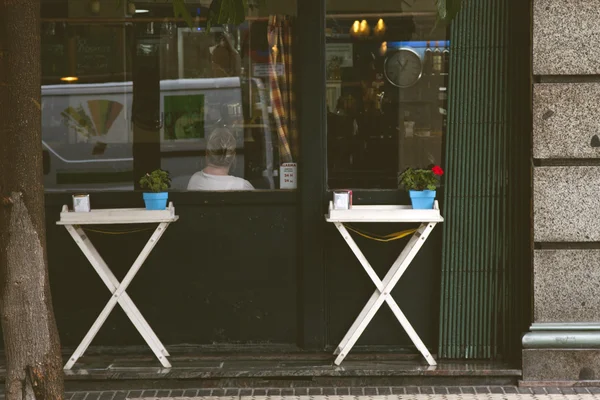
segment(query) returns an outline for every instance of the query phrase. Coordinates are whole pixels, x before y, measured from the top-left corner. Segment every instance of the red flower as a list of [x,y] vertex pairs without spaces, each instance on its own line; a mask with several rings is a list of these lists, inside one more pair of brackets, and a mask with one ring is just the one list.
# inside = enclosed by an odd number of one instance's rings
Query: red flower
[[444,172],[442,168],[438,166],[434,166],[432,169],[432,171],[435,175],[440,176],[441,176],[445,173]]

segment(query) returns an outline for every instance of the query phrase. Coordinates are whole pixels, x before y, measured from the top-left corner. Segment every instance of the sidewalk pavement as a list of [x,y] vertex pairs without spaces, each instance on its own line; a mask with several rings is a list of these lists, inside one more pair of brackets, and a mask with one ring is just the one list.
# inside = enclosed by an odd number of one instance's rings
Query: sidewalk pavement
[[439,398],[450,400],[473,400],[477,399],[494,400],[553,400],[558,398],[572,400],[580,399],[585,400],[600,399],[600,387],[542,387],[526,388],[511,386],[409,386],[405,387],[396,387],[308,388],[291,388],[277,389],[267,388],[195,389],[161,390],[97,391],[68,392],[64,400],[97,400],[156,399],[163,400],[187,398],[191,399],[246,400],[345,400],[367,399],[382,400],[425,400]]

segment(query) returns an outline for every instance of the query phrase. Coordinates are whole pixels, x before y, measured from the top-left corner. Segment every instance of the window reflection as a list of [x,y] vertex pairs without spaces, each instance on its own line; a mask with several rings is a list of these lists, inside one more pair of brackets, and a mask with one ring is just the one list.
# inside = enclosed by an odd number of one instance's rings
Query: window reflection
[[227,136],[228,150],[236,156],[224,176],[239,179],[233,190],[278,189],[280,164],[297,161],[297,131],[294,126],[293,65],[286,61],[292,51],[292,17],[269,15],[267,9],[257,10],[241,26],[215,26],[207,33],[204,16],[208,14],[208,8],[193,6],[194,27],[173,18],[171,4],[147,4],[142,8],[148,12],[129,15],[127,8],[119,11],[100,2],[100,8],[93,10],[80,4],[58,0],[44,0],[42,4],[42,133],[44,154],[51,164],[45,179],[46,191],[79,190],[133,190],[140,176],[158,168],[169,170],[173,179],[173,190],[205,190],[191,178],[199,173],[220,172],[212,169],[216,149],[211,147],[211,139]]
[[368,3],[352,1],[329,0],[326,37],[327,71],[328,153],[328,183],[330,188],[397,188],[397,173],[408,167],[425,167],[430,164],[442,164],[442,150],[446,109],[446,87],[449,58],[449,43],[446,39],[446,27],[436,19],[435,0],[396,2],[374,0]]

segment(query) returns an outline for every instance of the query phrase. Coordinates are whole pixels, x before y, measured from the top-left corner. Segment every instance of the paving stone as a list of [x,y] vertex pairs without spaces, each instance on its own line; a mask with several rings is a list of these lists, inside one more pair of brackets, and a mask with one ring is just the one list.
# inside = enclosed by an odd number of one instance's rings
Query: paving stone
[[198,396],[210,396],[212,392],[212,389],[199,389],[197,395]]
[[545,388],[547,393],[550,394],[554,394],[554,395],[558,394],[562,394],[562,393],[559,388],[555,387],[548,387],[546,388]]
[[378,395],[390,395],[392,394],[391,389],[392,388],[386,387],[382,387],[377,389],[378,391]]
[[600,394],[600,387],[589,387],[588,389],[590,393],[595,394]]
[[87,392],[76,392],[78,393],[74,393],[71,399],[72,400],[84,400],[87,396]]
[[86,400],[98,400],[100,396],[101,392],[89,392],[87,396],[86,395]]
[[392,387],[391,389],[393,394],[396,395],[402,395],[406,394],[406,389],[403,387]]
[[[216,397],[223,396],[225,395],[225,391],[224,389],[216,388],[218,389],[213,389],[211,393],[211,396]],[[266,395],[266,390],[264,394],[261,395]]]
[[[141,396],[142,397],[156,397],[156,390],[144,390]],[[87,398],[86,400],[88,400]]]
[[158,390],[156,396],[158,398],[166,398],[170,397],[171,390]]
[[588,394],[590,393],[586,387],[574,387],[575,392],[579,394]]
[[367,387],[369,388],[364,388],[364,394],[368,396],[378,396],[377,389],[372,387]]
[[308,388],[295,388],[294,390],[294,394],[297,396],[304,396],[308,395]]
[[571,394],[576,394],[576,393],[573,388],[565,387],[563,388],[561,388],[562,393],[566,395]]
[[[264,389],[256,389],[253,391],[253,395],[254,397],[259,396],[266,396],[266,390]],[[214,394],[213,395],[214,397]]]
[[474,388],[476,393],[479,394],[489,394],[490,392],[489,388],[487,387],[482,386],[478,386]]
[[361,388],[356,388],[352,387],[354,388],[350,388],[350,395],[357,396],[363,396],[364,394],[363,389]]
[[229,389],[225,389],[224,397],[225,396],[239,396],[239,389],[231,388],[227,388]]
[[335,388],[329,387],[327,388],[323,388],[323,395],[328,396],[335,396],[336,394]]
[[406,394],[419,394],[420,392],[418,387],[412,386],[410,386],[405,388],[406,390]]
[[115,393],[114,391],[104,391],[106,392],[101,392],[99,399],[100,400],[113,400]]
[[268,389],[267,390],[267,396],[280,396],[281,394],[281,389],[277,388],[270,388]]
[[335,389],[336,393],[336,395],[342,396],[346,396],[350,395],[350,391],[349,388],[339,388],[339,387]]
[[[196,389],[188,389],[183,392],[183,397],[196,397],[198,394],[198,390]],[[250,393],[248,394],[251,394],[251,390]]]
[[461,388],[459,387],[448,387],[447,390],[449,394],[461,394]]
[[419,387],[421,395],[422,394],[433,394],[434,392],[432,387],[423,386],[425,387]]
[[532,392],[530,388],[528,388],[518,387],[517,390],[519,394],[532,394]]
[[118,391],[115,393],[115,397],[114,395],[113,400],[125,400],[127,397],[127,392],[125,391]]
[[[183,397],[184,390],[173,390],[171,393],[171,397]],[[115,399],[112,400],[117,400],[115,395]]]
[[[285,388],[281,390],[281,395],[284,396],[293,396],[294,394],[294,390],[291,388]],[[240,395],[243,395],[241,392]]]
[[475,394],[475,388],[473,387],[461,387],[461,390],[463,394]]
[[504,392],[504,393],[509,394],[516,394],[517,392],[517,388],[513,386],[506,386],[502,388]]
[[487,389],[489,393],[494,394],[504,394],[504,390],[499,386],[488,386]]
[[435,394],[448,394],[448,389],[445,387],[433,387],[433,390]]
[[533,394],[539,395],[543,395],[547,394],[546,390],[542,387],[534,387],[532,388]]
[[308,389],[308,393],[310,396],[321,395],[322,395],[322,388],[310,388]]

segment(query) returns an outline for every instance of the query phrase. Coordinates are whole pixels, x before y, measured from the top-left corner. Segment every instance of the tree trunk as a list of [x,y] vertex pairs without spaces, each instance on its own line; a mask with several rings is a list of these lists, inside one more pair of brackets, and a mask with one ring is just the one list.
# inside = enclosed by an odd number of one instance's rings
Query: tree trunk
[[44,400],[59,399],[63,398],[63,374],[59,339],[52,307],[47,267],[44,208],[44,195],[42,175],[41,121],[40,91],[41,87],[40,30],[40,0],[0,0],[0,312],[7,366],[6,389],[6,400],[35,399]]

